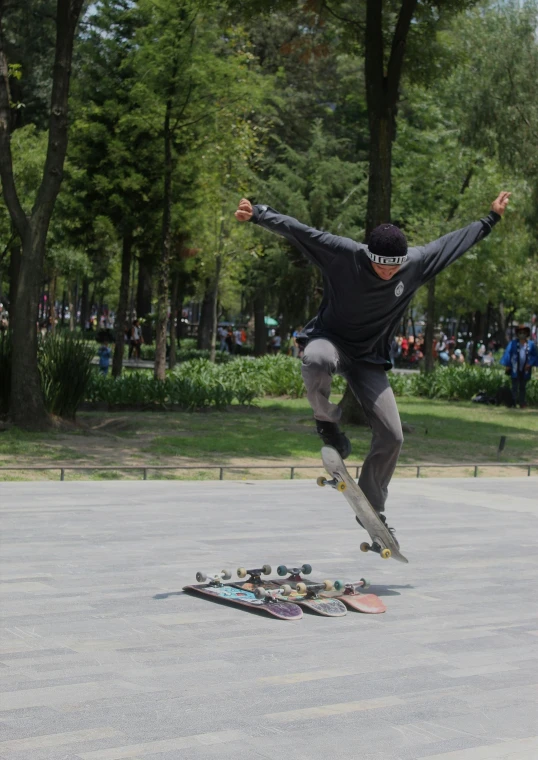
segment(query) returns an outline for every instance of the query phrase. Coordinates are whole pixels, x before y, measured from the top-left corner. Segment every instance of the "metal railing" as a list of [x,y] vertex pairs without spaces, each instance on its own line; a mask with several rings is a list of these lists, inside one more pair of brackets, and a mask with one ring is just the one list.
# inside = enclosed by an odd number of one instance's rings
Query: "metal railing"
[[[54,466],[24,466],[0,467],[0,473],[15,471],[59,471],[61,481],[65,481],[65,471],[141,471],[143,475],[143,480],[148,480],[148,471],[191,470],[198,471],[219,470],[219,480],[224,480],[224,471],[265,470],[275,469],[280,470],[290,470],[290,480],[294,479],[297,470],[316,470],[324,472],[323,465],[263,465],[253,464],[251,465],[135,465],[101,466],[97,465],[87,466],[62,466],[58,465]],[[499,462],[472,464],[466,463],[436,464],[428,463],[411,464],[401,463],[397,465],[397,469],[416,469],[416,478],[420,478],[422,471],[426,469],[457,468],[473,469],[473,477],[478,477],[479,469],[495,467],[514,467],[526,469],[529,478],[533,467],[538,470],[538,463],[511,463]],[[355,471],[355,478],[359,477],[362,465],[353,465],[347,464],[347,469],[351,472]]]

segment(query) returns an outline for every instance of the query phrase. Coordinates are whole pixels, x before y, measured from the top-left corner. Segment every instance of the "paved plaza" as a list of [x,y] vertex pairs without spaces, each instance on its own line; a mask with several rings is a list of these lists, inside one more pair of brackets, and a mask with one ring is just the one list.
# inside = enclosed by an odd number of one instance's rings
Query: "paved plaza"
[[[2,530],[0,758],[19,760],[339,760],[528,760],[538,759],[538,519],[538,478],[394,480],[387,514],[396,528],[408,565],[360,553],[359,544],[365,538],[343,496],[312,481],[188,482],[161,481],[0,483]],[[306,562],[313,564],[315,579],[369,580],[388,608],[384,615],[365,615],[349,610],[346,617],[330,619],[306,613],[301,621],[283,621],[182,593],[182,586],[194,581],[195,571]]]

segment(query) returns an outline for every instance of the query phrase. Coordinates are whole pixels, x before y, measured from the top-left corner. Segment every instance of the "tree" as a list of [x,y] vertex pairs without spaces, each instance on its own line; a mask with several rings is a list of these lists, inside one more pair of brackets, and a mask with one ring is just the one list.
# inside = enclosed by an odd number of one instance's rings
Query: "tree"
[[39,296],[43,272],[46,238],[55,203],[61,184],[68,139],[68,98],[75,31],[84,0],[56,0],[56,44],[54,58],[47,153],[43,174],[32,211],[28,216],[20,202],[14,177],[10,140],[12,121],[12,106],[10,90],[9,71],[4,33],[6,6],[5,0],[0,0],[0,172],[5,202],[22,244],[22,255],[16,299],[12,312],[14,321],[13,332],[12,392],[11,415],[16,425],[29,428],[42,428],[48,425],[48,417],[44,405],[37,362],[37,339],[36,322]]
[[161,200],[158,185],[162,174],[154,166],[154,156],[158,149],[157,136],[152,126],[147,124],[144,108],[134,94],[139,73],[135,64],[135,37],[138,27],[146,18],[143,11],[128,0],[102,0],[89,10],[86,19],[88,28],[79,46],[76,60],[78,76],[73,88],[73,121],[69,157],[72,170],[68,177],[71,200],[71,241],[90,250],[94,259],[104,262],[99,232],[100,221],[107,218],[114,229],[120,253],[118,305],[116,311],[115,346],[112,369],[113,376],[121,375],[123,362],[125,330],[130,310],[129,297],[130,276],[137,247],[147,254],[147,247],[154,256],[153,235]]

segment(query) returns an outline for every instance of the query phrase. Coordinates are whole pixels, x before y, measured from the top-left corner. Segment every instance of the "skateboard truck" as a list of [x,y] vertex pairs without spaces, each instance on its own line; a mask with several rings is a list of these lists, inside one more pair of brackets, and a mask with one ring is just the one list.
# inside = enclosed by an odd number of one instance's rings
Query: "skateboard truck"
[[207,582],[208,584],[213,586],[222,585],[223,580],[228,580],[232,578],[232,573],[227,570],[223,570],[219,573],[213,574],[209,573],[205,573],[200,571],[196,573],[196,579],[199,583],[203,583]]
[[383,549],[377,542],[372,542],[372,545],[366,542],[362,542],[360,546],[361,551],[366,552],[372,551],[379,554],[381,558],[386,559],[391,558],[392,554],[391,550],[387,548]]
[[333,581],[327,580],[320,583],[308,583],[300,582],[295,585],[295,589],[299,594],[304,595],[308,597],[313,597],[317,596],[317,591],[329,591],[333,589]]
[[329,480],[323,476],[319,476],[316,481],[318,486],[323,487],[328,485],[334,488],[338,491],[341,492],[345,491],[347,487],[345,482],[336,478],[331,479]]
[[255,588],[253,592],[257,599],[263,599],[268,602],[273,601],[278,601],[282,599],[282,597],[288,597],[292,592],[292,587],[286,584],[276,589],[267,589],[262,586]]
[[312,571],[312,566],[308,564],[304,564],[299,567],[288,567],[284,565],[278,566],[277,570],[277,574],[282,577],[289,575],[288,580],[294,582],[299,582],[302,580],[301,573],[305,575],[309,575]]
[[357,594],[359,588],[368,589],[370,585],[370,582],[363,578],[357,583],[345,583],[339,580],[334,581],[333,586],[334,590],[343,592],[343,595],[353,595]]
[[239,578],[246,578],[247,575],[249,575],[248,582],[257,585],[262,585],[263,583],[261,575],[270,575],[272,571],[271,565],[266,564],[261,567],[263,568],[248,569],[241,567],[237,569],[237,574]]

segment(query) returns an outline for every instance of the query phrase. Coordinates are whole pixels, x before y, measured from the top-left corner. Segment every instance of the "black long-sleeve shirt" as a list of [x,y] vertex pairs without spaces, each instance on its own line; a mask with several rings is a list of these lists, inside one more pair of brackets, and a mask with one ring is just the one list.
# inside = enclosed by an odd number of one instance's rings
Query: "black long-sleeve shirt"
[[391,280],[384,280],[376,275],[367,253],[367,246],[350,239],[311,228],[264,205],[255,205],[253,210],[252,222],[284,237],[320,269],[324,279],[324,296],[310,338],[322,337],[332,341],[349,362],[366,361],[390,367],[389,352],[390,342],[412,297],[418,288],[439,273],[487,235],[501,217],[493,211],[486,217],[421,247],[408,248],[408,259]]

